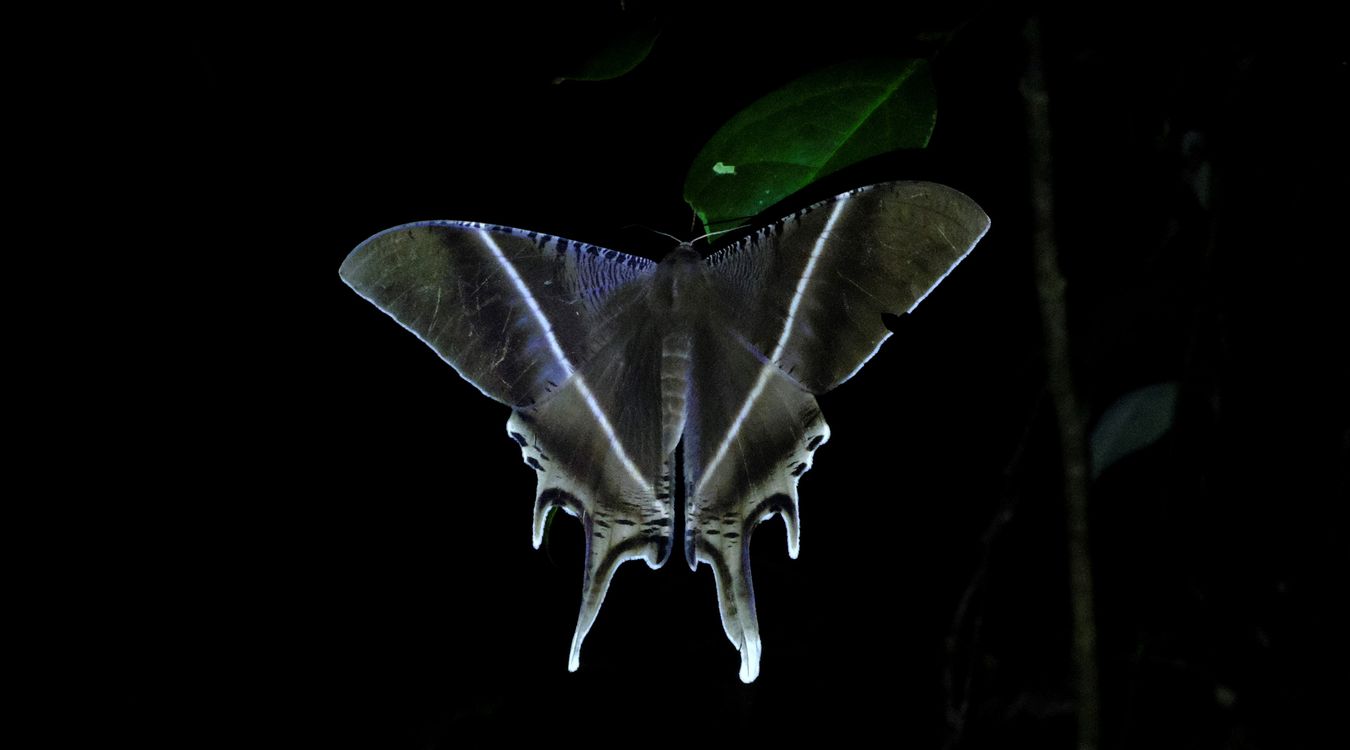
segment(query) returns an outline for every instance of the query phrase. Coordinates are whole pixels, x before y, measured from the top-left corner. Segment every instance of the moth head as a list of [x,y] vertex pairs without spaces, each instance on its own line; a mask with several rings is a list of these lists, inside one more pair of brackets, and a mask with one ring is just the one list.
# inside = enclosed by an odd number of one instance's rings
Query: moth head
[[661,266],[672,266],[683,267],[700,265],[702,260],[701,255],[693,248],[692,243],[682,243],[667,254],[661,262]]

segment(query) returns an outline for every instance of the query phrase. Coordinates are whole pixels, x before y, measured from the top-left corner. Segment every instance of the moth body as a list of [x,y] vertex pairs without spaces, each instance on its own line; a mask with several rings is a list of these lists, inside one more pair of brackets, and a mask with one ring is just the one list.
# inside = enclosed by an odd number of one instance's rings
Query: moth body
[[[423,340],[479,390],[513,409],[506,430],[537,478],[532,536],[537,549],[549,512],[558,507],[580,519],[586,543],[581,604],[567,664],[572,671],[618,566],[635,558],[659,568],[671,555],[678,511],[685,517],[683,552],[691,569],[705,563],[713,570],[724,632],[740,653],[740,679],[757,679],[761,653],[750,568],[750,538],[759,522],[778,514],[785,520],[789,556],[799,551],[798,483],[831,433],[814,398],[850,379],[890,336],[881,315],[908,313],[967,255],[989,227],[989,218],[968,196],[933,183],[899,182],[860,188],[799,211],[704,259],[689,245],[680,245],[658,264],[620,252],[535,232],[470,222],[420,222],[383,231],[351,251],[340,272],[350,286]],[[675,508],[675,450],[683,454],[685,505]]]

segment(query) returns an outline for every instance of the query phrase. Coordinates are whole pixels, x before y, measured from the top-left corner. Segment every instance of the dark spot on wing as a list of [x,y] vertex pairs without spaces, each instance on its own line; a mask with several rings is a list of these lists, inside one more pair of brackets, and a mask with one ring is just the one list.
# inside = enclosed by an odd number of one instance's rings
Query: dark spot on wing
[[797,465],[792,472],[791,472],[793,476],[800,476],[808,469],[808,463],[802,462]]
[[524,435],[516,432],[510,432],[510,437],[522,447],[527,447],[527,440]]
[[739,538],[740,534],[736,532],[727,532],[723,535],[727,538],[732,539]]
[[626,526],[632,526],[636,525],[636,522],[626,519],[616,519],[616,523]]
[[533,457],[527,457],[525,462],[538,471],[544,471],[544,467]]
[[817,449],[823,441],[824,435],[822,434],[818,434],[812,438],[807,445],[807,449],[813,451]]

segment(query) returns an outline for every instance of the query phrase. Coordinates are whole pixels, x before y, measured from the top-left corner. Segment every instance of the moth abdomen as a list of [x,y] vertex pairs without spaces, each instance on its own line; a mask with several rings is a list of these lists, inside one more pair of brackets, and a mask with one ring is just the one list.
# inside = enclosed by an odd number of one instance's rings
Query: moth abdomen
[[684,430],[687,414],[691,341],[688,332],[681,331],[668,334],[662,338],[660,386],[661,392],[662,455],[669,455],[673,452]]

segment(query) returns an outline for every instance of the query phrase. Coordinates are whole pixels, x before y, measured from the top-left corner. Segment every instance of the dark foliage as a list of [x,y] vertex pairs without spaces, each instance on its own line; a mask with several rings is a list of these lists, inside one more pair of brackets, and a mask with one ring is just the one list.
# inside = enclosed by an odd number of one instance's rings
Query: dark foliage
[[[720,4],[674,6],[648,59],[616,80],[556,85],[551,80],[596,44],[585,34],[611,5],[400,16],[184,18],[144,73],[157,102],[145,131],[162,172],[163,260],[149,284],[168,312],[150,332],[172,373],[127,392],[158,428],[151,444],[111,445],[104,458],[120,499],[80,518],[95,529],[86,584],[108,740],[192,747],[211,737],[289,737],[297,746],[462,747],[504,740],[715,743],[742,734],[877,738],[908,746],[1071,747],[1074,732],[1060,455],[1045,380],[1031,263],[1021,77],[1023,10],[977,4],[892,18],[866,3],[787,12],[778,3],[733,16]],[[1330,614],[1341,595],[1350,435],[1346,414],[1344,239],[1347,62],[1331,19],[1290,9],[1215,12],[1139,3],[1044,15],[1059,227],[1075,373],[1094,421],[1122,394],[1153,382],[1179,382],[1176,420],[1163,439],[1109,467],[1091,486],[1104,747],[1307,748],[1334,719],[1343,627]],[[533,477],[503,429],[508,411],[480,397],[439,359],[339,283],[339,261],[372,232],[425,218],[481,220],[534,229],[659,258],[670,242],[629,225],[694,234],[680,188],[689,162],[720,124],[763,93],[820,66],[860,55],[932,58],[939,118],[929,149],[883,157],[830,176],[800,202],[886,179],[933,179],[971,194],[993,218],[992,232],[856,379],[820,402],[835,434],[802,484],[802,558],[787,560],[776,521],[757,536],[753,555],[766,659],[758,683],[740,685],[706,570],[622,568],[576,674],[564,670],[579,584],[580,535],[569,518],[555,522],[546,552],[528,547]]]

